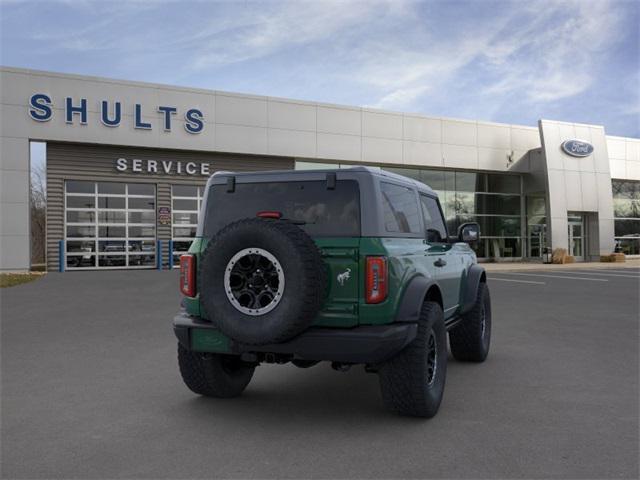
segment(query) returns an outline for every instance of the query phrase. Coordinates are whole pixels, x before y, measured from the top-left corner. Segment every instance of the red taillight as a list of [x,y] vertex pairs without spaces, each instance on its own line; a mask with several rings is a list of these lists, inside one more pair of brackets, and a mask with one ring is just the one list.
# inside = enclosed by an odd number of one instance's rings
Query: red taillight
[[262,218],[280,219],[282,216],[281,212],[275,211],[260,211],[262,212],[258,212],[256,216]]
[[365,302],[371,304],[375,304],[383,302],[387,296],[387,262],[386,257],[366,257],[366,264],[365,291]]
[[195,297],[196,293],[195,270],[195,256],[189,254],[187,255],[181,255],[180,260],[180,290],[183,295],[190,297]]

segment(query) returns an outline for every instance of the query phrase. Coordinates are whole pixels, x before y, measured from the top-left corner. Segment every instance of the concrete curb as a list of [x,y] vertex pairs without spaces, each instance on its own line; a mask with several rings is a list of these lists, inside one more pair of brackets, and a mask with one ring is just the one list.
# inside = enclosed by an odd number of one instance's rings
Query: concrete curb
[[485,268],[488,272],[529,270],[559,270],[598,269],[636,269],[640,268],[640,259],[632,259],[622,263],[594,262],[586,262],[567,264],[551,264],[515,262],[503,263],[482,263],[481,266]]

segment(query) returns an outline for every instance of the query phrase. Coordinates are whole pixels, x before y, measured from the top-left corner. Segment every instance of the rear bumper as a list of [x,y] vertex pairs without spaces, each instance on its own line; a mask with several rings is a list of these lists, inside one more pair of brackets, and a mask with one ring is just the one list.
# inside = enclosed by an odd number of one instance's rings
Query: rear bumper
[[[173,320],[174,331],[181,345],[190,350],[233,354],[252,353],[269,353],[288,356],[295,359],[375,364],[380,363],[394,356],[415,338],[417,331],[417,323],[400,323],[376,326],[361,326],[347,329],[312,327],[296,337],[286,342],[275,344],[255,346],[242,344],[224,337],[214,325],[199,318],[191,316],[182,311]],[[201,341],[209,336],[210,341]]]

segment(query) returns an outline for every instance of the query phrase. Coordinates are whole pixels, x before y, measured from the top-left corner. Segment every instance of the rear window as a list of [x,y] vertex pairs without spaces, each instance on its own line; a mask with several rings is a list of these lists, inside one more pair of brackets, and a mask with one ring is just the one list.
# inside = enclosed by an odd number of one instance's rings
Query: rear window
[[282,218],[305,223],[300,225],[310,236],[321,237],[347,237],[360,235],[360,217],[359,186],[356,180],[337,180],[335,189],[328,189],[326,181],[300,181],[269,183],[236,183],[235,192],[227,192],[227,185],[213,185],[208,194],[204,235],[209,238],[226,225],[240,219],[256,217],[258,212],[267,211],[276,211],[282,213]]

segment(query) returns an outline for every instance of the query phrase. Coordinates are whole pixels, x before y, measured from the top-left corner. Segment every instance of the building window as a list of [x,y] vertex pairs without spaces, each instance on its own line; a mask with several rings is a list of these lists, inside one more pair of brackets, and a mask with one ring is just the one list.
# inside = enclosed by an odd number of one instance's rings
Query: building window
[[113,182],[91,182],[68,180],[65,184],[65,223],[66,267],[70,269],[97,268],[151,268],[155,266],[156,234],[155,210],[156,202],[155,184],[129,184]]
[[547,241],[546,236],[546,201],[544,193],[533,195],[526,196],[526,205],[528,245],[528,257],[542,257],[546,250]]
[[523,238],[526,234],[522,229],[522,198],[521,179],[519,175],[507,174],[453,171],[449,170],[430,170],[388,167],[385,170],[415,179],[430,186],[438,195],[450,234],[455,235],[459,226],[464,223],[475,222],[479,224],[481,229],[481,240],[473,246],[479,258],[523,257]]
[[617,247],[623,252],[628,255],[640,255],[640,181],[620,180],[612,180],[612,191],[614,211],[614,234]]
[[[478,222],[481,227],[481,240],[473,245],[479,258],[523,257],[523,247],[527,234],[522,227],[524,212],[520,174],[508,174],[429,169],[420,169],[389,167],[383,167],[384,170],[415,179],[429,186],[437,193],[450,235],[455,235],[459,226],[466,222]],[[534,256],[538,256],[542,250],[539,232],[544,236],[546,231],[544,212],[527,220],[538,224],[535,237],[539,243],[529,248]],[[349,168],[355,165],[343,164],[326,164],[302,161],[296,161],[296,169]]]
[[178,267],[180,255],[187,252],[196,234],[203,194],[204,192],[204,187],[192,185],[172,185],[172,242],[173,248],[172,253],[173,265]]

